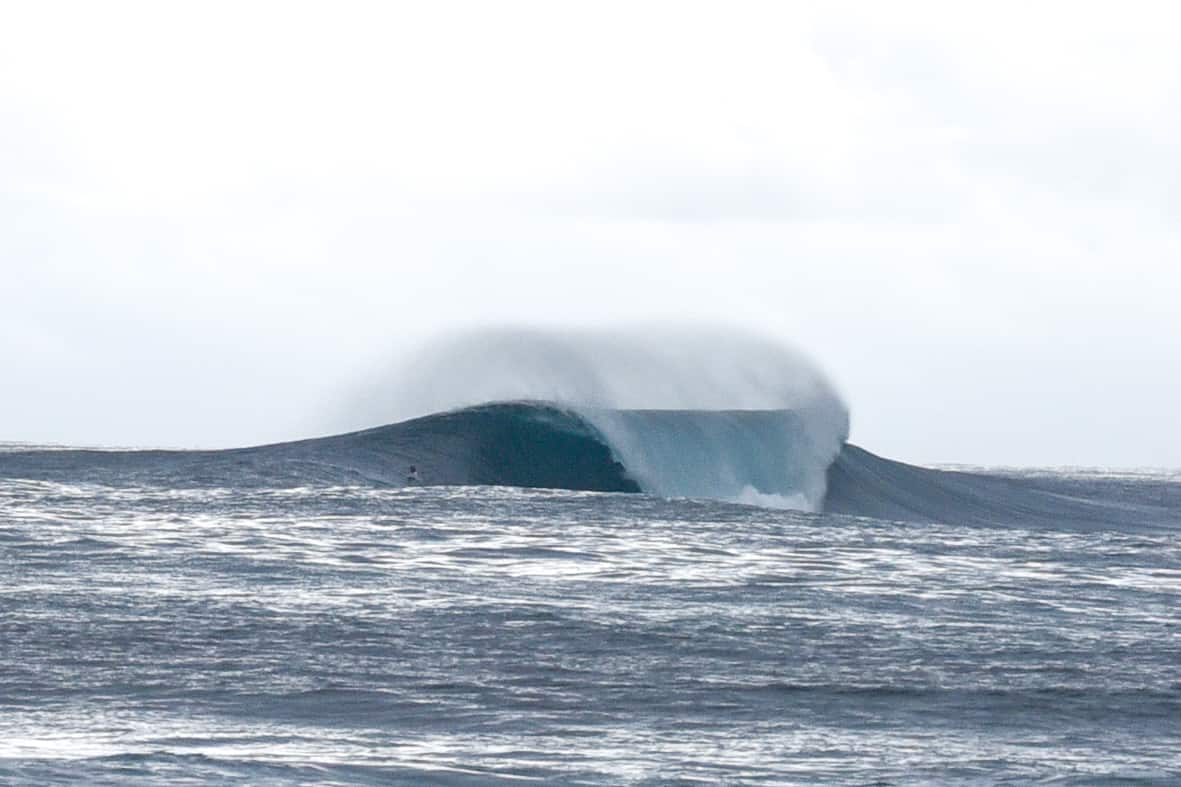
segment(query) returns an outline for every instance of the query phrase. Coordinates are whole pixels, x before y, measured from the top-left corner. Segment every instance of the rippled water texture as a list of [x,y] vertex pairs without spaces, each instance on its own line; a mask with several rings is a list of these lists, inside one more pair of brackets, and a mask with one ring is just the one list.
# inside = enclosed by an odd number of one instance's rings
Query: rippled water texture
[[0,479],[0,782],[408,782],[487,783],[502,779],[604,783],[689,781],[871,783],[1133,779],[1167,783],[1181,777],[1181,545],[1175,532],[1113,526],[1084,532],[906,524],[639,496],[468,488],[389,490],[344,487],[265,490],[129,488]]

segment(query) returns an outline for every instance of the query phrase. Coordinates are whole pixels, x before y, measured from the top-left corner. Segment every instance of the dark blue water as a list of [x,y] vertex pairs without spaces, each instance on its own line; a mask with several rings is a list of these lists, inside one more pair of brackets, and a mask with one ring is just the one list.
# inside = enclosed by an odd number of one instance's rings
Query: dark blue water
[[[1151,528],[1114,515],[1085,522],[902,522],[630,495],[472,487],[396,489],[365,485],[232,488],[0,478],[0,783],[485,783],[526,780],[548,783],[770,783],[901,784],[930,782],[1175,783],[1181,776],[1181,540],[1158,516]],[[1157,473],[1119,476],[1040,474],[1034,482],[1065,501],[1116,496],[1163,511],[1178,496],[1178,479]]]

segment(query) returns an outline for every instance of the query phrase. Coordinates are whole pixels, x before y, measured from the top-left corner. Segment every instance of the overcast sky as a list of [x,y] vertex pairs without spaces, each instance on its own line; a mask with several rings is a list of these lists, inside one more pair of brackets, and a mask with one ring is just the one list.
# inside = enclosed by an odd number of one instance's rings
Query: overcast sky
[[823,3],[115,3],[6,2],[0,11],[0,440],[129,445],[228,446],[332,432],[365,379],[442,330],[479,323],[608,324],[660,320],[724,322],[795,344],[825,368],[850,405],[853,441],[896,458],[928,462],[1181,466],[1181,52],[1175,3]]

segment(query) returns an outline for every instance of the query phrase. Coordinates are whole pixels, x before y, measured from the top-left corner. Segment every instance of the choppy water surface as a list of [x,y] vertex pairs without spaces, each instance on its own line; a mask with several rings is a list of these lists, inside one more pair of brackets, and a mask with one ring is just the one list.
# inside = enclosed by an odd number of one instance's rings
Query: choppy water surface
[[[135,488],[0,479],[0,782],[491,782],[499,779],[607,783],[688,781],[869,783],[1133,779],[1166,783],[1181,777],[1181,543],[1175,531],[1119,526],[1081,531],[907,524],[628,495],[473,488],[395,490],[346,486],[263,490]],[[1176,480],[1150,481],[1173,494]]]

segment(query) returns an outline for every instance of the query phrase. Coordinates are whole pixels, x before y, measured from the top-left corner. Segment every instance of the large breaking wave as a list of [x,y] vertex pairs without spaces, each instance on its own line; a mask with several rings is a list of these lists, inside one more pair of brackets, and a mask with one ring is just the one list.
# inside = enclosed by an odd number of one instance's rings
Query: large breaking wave
[[847,442],[848,411],[818,371],[798,355],[758,339],[733,335],[651,332],[638,336],[502,332],[469,335],[436,345],[392,379],[371,386],[381,394],[355,406],[355,417],[381,422],[411,415],[394,423],[333,436],[258,447],[213,451],[0,450],[0,476],[120,484],[152,483],[171,488],[356,484],[498,485],[614,492],[643,492],[666,497],[707,498],[892,520],[1016,526],[1098,526],[1123,521],[1176,527],[1180,505],[1173,485],[1107,483],[1093,477],[1075,484],[1061,476],[958,472],[912,466],[876,456]]
[[384,421],[500,401],[536,401],[562,409],[589,425],[643,491],[668,497],[714,498],[817,511],[825,498],[826,472],[848,435],[848,410],[818,368],[797,352],[762,338],[718,328],[674,328],[665,326],[610,332],[545,331],[521,329],[472,332],[429,344],[414,360],[364,387],[370,395],[353,407],[367,422]]

